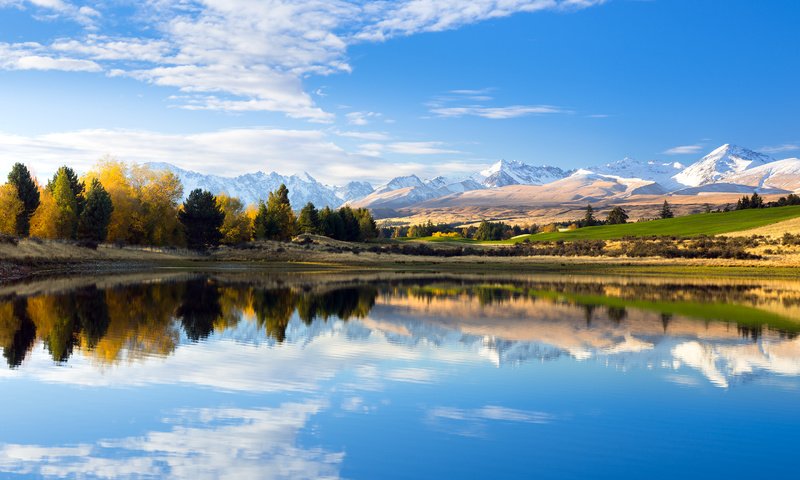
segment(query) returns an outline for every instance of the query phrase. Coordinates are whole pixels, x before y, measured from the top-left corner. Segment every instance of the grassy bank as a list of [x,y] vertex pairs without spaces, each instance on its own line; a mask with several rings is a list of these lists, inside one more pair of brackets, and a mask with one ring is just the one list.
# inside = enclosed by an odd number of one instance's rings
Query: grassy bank
[[565,232],[542,233],[518,237],[500,243],[518,243],[527,240],[533,241],[582,240],[611,240],[632,237],[666,236],[687,237],[705,235],[712,236],[757,228],[795,218],[800,217],[800,206],[789,206],[761,209],[752,209],[718,213],[704,213],[673,218],[617,225],[607,225],[581,228]]

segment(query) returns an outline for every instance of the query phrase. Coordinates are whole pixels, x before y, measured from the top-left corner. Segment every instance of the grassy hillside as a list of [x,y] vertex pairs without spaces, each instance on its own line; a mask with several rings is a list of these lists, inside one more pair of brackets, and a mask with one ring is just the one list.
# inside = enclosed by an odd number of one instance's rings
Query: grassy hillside
[[668,236],[683,236],[716,235],[761,227],[794,218],[800,217],[800,206],[789,206],[763,209],[744,210],[721,213],[707,213],[684,216],[675,218],[617,225],[608,225],[582,228],[567,232],[543,233],[514,238],[503,243],[516,243],[529,239],[533,241],[575,240],[586,239],[611,240],[625,237]]

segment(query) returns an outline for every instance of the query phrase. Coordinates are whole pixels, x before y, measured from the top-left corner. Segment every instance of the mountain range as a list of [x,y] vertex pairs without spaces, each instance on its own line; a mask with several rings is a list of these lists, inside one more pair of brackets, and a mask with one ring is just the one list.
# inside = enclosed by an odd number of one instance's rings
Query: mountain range
[[423,179],[415,175],[397,177],[379,186],[356,180],[340,186],[332,186],[321,183],[309,174],[284,176],[274,172],[268,173],[259,172],[233,177],[207,175],[179,168],[167,163],[149,163],[150,168],[169,170],[178,176],[184,185],[185,195],[197,187],[238,197],[248,205],[266,199],[267,194],[283,183],[289,188],[291,203],[298,209],[309,201],[320,207],[337,207],[344,204],[388,211],[411,207],[445,208],[451,205],[534,204],[555,204],[562,202],[612,201],[643,195],[705,195],[715,193],[787,193],[800,191],[800,158],[790,158],[779,160],[743,147],[725,144],[692,163],[645,161],[628,158],[605,164],[571,170],[546,165],[536,166],[517,161],[502,160],[484,170],[459,178],[436,177],[431,179]]

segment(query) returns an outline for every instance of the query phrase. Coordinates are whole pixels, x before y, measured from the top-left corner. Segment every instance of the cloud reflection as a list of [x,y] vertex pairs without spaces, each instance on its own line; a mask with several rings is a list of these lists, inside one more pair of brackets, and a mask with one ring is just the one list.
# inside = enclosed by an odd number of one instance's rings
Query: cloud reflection
[[95,443],[70,447],[52,447],[21,445],[6,445],[0,448],[0,470],[11,473],[49,477],[77,476],[82,477],[117,478],[166,477],[184,479],[219,478],[256,479],[330,479],[339,478],[339,471],[345,454],[316,448],[303,448],[297,445],[298,432],[305,427],[310,417],[320,412],[327,405],[319,400],[304,403],[286,403],[277,408],[257,409],[201,409],[181,411],[177,416],[163,420],[172,426],[168,431],[152,431],[140,436],[106,440]]

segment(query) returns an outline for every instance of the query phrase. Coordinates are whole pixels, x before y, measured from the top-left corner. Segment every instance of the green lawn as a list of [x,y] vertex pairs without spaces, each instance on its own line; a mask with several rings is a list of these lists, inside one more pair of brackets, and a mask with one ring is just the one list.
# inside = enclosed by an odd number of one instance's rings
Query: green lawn
[[501,243],[518,243],[527,239],[531,241],[582,240],[611,240],[626,237],[671,236],[689,237],[703,235],[716,235],[760,227],[790,219],[800,216],[800,206],[788,206],[759,209],[752,209],[720,213],[705,213],[645,222],[580,228],[576,230],[566,232],[542,233],[518,237]]

